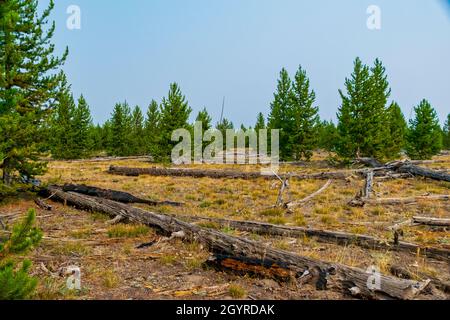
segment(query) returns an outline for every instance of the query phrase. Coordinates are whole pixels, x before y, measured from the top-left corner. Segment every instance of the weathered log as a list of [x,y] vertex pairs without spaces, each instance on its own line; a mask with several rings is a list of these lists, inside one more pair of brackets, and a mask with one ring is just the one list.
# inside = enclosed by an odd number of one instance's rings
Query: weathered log
[[408,197],[402,198],[389,198],[367,199],[360,199],[364,204],[377,205],[389,205],[410,204],[414,204],[420,201],[424,201],[428,200],[433,201],[447,201],[450,199],[450,195],[429,195],[425,196]]
[[[237,178],[242,179],[256,179],[260,178],[269,179],[278,179],[278,175],[269,175],[258,172],[251,172],[228,170],[208,170],[196,169],[174,168],[160,168],[156,167],[142,168],[135,168],[111,166],[108,171],[111,174],[130,176],[150,175],[155,176],[193,177],[196,178],[209,178],[220,179],[229,178],[233,179]],[[326,180],[331,179],[346,179],[354,174],[362,174],[366,170],[352,170],[350,171],[343,171],[325,172],[306,174],[294,173],[290,173],[279,175],[279,177],[284,178],[309,179],[322,179]]]
[[47,211],[51,211],[52,210],[52,206],[48,204],[43,200],[38,198],[34,200],[35,204],[40,208]]
[[450,219],[439,218],[427,217],[416,216],[412,218],[413,223],[431,226],[450,227]]
[[331,185],[332,181],[333,180],[328,180],[326,184],[320,188],[320,189],[308,196],[303,199],[297,201],[293,201],[286,204],[287,209],[290,210],[303,204],[306,203],[315,197],[323,192]]
[[120,191],[105,189],[89,186],[83,185],[79,185],[67,184],[62,187],[63,191],[68,192],[74,192],[78,193],[107,199],[124,203],[140,203],[147,204],[153,206],[165,205],[172,206],[183,206],[183,203],[176,202],[170,201],[156,201],[145,199],[139,198],[129,193]]
[[[411,174],[415,176],[419,176],[440,181],[445,181],[450,182],[450,174],[443,172],[438,171],[427,168],[417,166],[409,163],[404,163],[406,164],[401,165],[396,168],[396,171],[400,173],[407,173]],[[395,165],[394,168],[396,167]]]
[[443,281],[439,279],[429,275],[422,272],[413,272],[404,267],[396,265],[394,265],[390,267],[390,273],[400,278],[407,279],[413,279],[418,277],[424,279],[430,279],[432,284],[437,288],[442,290],[443,292],[450,293],[450,282],[446,281]]
[[75,193],[67,193],[55,187],[48,187],[47,192],[54,195],[51,199],[60,201],[84,210],[104,213],[114,217],[119,214],[127,218],[131,221],[158,228],[167,234],[182,231],[185,235],[185,240],[196,241],[204,245],[211,251],[218,254],[227,255],[240,259],[256,259],[260,261],[270,261],[298,275],[303,274],[306,270],[318,268],[322,270],[334,269],[337,274],[330,279],[334,288],[348,294],[351,288],[357,287],[363,297],[372,298],[384,298],[411,299],[418,295],[428,283],[398,279],[390,276],[380,275],[381,286],[375,290],[369,290],[368,281],[372,275],[361,269],[338,264],[332,264],[315,259],[301,256],[282,250],[277,250],[260,243],[246,239],[232,236],[213,230],[205,229],[166,215],[157,214],[114,201]]
[[333,243],[345,246],[352,245],[374,250],[380,250],[404,252],[415,254],[419,253],[424,256],[438,260],[450,261],[450,250],[442,248],[429,247],[407,242],[399,241],[397,243],[390,241],[366,235],[361,235],[344,232],[299,227],[283,226],[270,224],[261,222],[247,221],[241,221],[216,218],[189,216],[182,216],[181,218],[191,221],[209,221],[215,223],[220,226],[226,226],[237,230],[250,232],[262,235],[267,235],[287,237],[296,237],[300,238],[305,236],[314,237],[318,242],[329,243]]
[[447,172],[439,171],[423,167],[417,166],[417,164],[422,164],[435,163],[441,160],[431,160],[395,161],[384,165],[377,160],[372,158],[360,158],[355,161],[380,170],[388,170],[394,171],[400,173],[409,174],[415,176],[420,176],[436,180],[450,182],[450,176]]

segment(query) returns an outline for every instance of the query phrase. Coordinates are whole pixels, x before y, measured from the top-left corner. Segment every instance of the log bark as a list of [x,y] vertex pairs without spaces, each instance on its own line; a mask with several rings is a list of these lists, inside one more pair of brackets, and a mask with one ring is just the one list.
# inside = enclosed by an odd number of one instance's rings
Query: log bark
[[450,174],[443,172],[438,171],[427,168],[417,166],[409,163],[405,163],[405,164],[399,166],[396,170],[397,172],[402,173],[407,173],[411,174],[415,176],[420,176],[431,179],[441,181],[445,181],[450,182]]
[[377,205],[389,205],[410,204],[414,204],[420,201],[428,200],[433,201],[447,201],[450,199],[450,195],[431,195],[427,196],[418,196],[414,197],[396,198],[389,198],[367,199],[360,199],[364,204]]
[[445,181],[450,182],[450,176],[447,172],[439,171],[423,167],[418,166],[418,164],[427,164],[440,162],[440,160],[424,160],[402,161],[395,161],[384,165],[377,160],[372,158],[359,158],[355,161],[377,169],[377,170],[381,170],[394,171],[398,173],[409,174],[415,176],[419,176],[440,181]]
[[176,202],[170,201],[155,201],[136,197],[130,193],[119,191],[99,188],[90,186],[82,185],[67,184],[62,187],[63,191],[68,192],[74,192],[78,193],[107,199],[123,203],[138,203],[147,204],[153,206],[165,205],[174,206],[183,206],[183,203]]
[[47,211],[51,211],[52,210],[52,206],[48,204],[43,200],[38,198],[34,200],[35,204],[40,208]]
[[[108,169],[108,173],[112,174],[128,176],[138,176],[142,175],[161,176],[187,177],[202,178],[207,178],[222,179],[226,178],[235,179],[256,179],[260,178],[269,179],[278,179],[277,175],[266,175],[259,172],[249,172],[229,170],[206,170],[196,169],[174,168],[160,168],[156,167],[142,168],[136,168],[112,166]],[[281,178],[312,179],[321,179],[325,180],[332,179],[346,179],[353,174],[364,173],[365,170],[353,170],[351,171],[343,171],[325,172],[306,174],[291,173],[280,175]]]
[[241,221],[207,217],[185,216],[181,218],[191,221],[209,221],[217,224],[221,226],[226,226],[237,230],[250,232],[262,235],[268,235],[286,237],[296,237],[300,238],[304,236],[312,237],[316,238],[318,242],[339,244],[345,246],[353,245],[372,250],[379,250],[403,252],[414,254],[420,253],[421,255],[438,260],[446,261],[450,261],[450,250],[442,248],[428,247],[412,243],[400,241],[396,243],[393,241],[389,241],[366,235],[361,235],[344,232],[298,227],[282,226],[259,222],[249,221]]
[[450,282],[448,281],[443,281],[437,278],[433,277],[430,276],[422,272],[413,272],[402,266],[394,265],[390,267],[390,269],[391,273],[396,276],[401,278],[408,279],[413,279],[419,277],[423,279],[430,279],[432,284],[437,288],[441,289],[443,292],[450,293]]
[[135,222],[158,228],[166,233],[184,232],[185,240],[196,241],[204,245],[211,251],[215,253],[235,257],[239,259],[255,259],[259,261],[268,261],[292,272],[297,275],[302,274],[307,270],[312,269],[329,270],[334,269],[336,274],[330,280],[334,288],[348,294],[351,288],[358,288],[362,296],[368,298],[385,298],[408,299],[414,298],[423,290],[427,283],[408,280],[402,280],[389,276],[381,275],[381,285],[379,290],[370,290],[367,285],[370,275],[361,269],[337,264],[332,264],[311,258],[301,256],[282,250],[277,250],[260,243],[246,239],[231,236],[217,231],[205,229],[166,215],[157,214],[110,200],[73,193],[67,193],[58,188],[51,187],[47,188],[48,194],[55,194],[51,199],[60,201],[84,210],[104,213],[114,217],[119,214]]
[[323,186],[317,191],[313,193],[307,197],[303,199],[296,201],[291,202],[286,204],[287,209],[290,210],[294,209],[296,207],[300,206],[305,203],[306,203],[311,200],[315,197],[323,192],[331,185],[332,181],[333,180],[328,180],[326,184]]
[[414,223],[431,226],[450,227],[450,219],[438,218],[426,217],[416,216],[412,218],[413,223]]

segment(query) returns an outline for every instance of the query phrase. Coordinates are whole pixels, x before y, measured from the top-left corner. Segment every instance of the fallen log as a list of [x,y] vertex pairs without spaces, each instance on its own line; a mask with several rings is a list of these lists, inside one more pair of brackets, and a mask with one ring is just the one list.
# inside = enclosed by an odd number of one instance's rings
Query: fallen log
[[89,186],[83,185],[79,185],[67,184],[62,187],[62,191],[69,192],[74,192],[78,193],[107,199],[124,203],[138,203],[147,204],[153,206],[167,205],[170,206],[182,206],[185,204],[171,201],[156,201],[145,199],[139,198],[129,193],[120,191],[105,189]]
[[420,201],[447,201],[450,199],[450,195],[429,195],[425,196],[408,197],[400,198],[389,198],[367,199],[358,199],[364,203],[362,204],[379,205],[385,205],[414,204]]
[[166,234],[170,234],[182,231],[185,236],[185,240],[192,241],[198,241],[214,253],[233,257],[237,259],[255,259],[261,262],[271,261],[272,265],[291,271],[295,276],[302,275],[307,271],[318,268],[323,271],[334,270],[336,274],[329,279],[334,288],[346,294],[357,291],[364,298],[384,298],[411,299],[416,296],[428,285],[428,281],[422,282],[398,279],[391,276],[380,275],[380,286],[372,291],[368,283],[373,275],[361,269],[338,264],[332,264],[315,259],[301,256],[282,250],[277,250],[260,243],[246,239],[232,236],[213,230],[205,229],[166,215],[157,214],[114,201],[75,193],[68,193],[56,187],[47,187],[47,194],[53,194],[52,199],[74,206],[79,209],[108,214],[113,217],[121,215],[134,222],[141,223],[149,226],[156,227]]
[[[396,168],[396,171],[400,173],[407,173],[411,174],[415,176],[420,176],[431,179],[441,181],[445,181],[450,182],[450,174],[443,172],[438,171],[427,168],[417,166],[409,163],[404,163],[406,164],[401,165]],[[394,168],[396,167],[395,165]]]
[[326,184],[320,188],[320,189],[308,196],[303,199],[297,201],[293,201],[286,204],[287,209],[290,210],[303,204],[306,203],[315,197],[323,192],[331,185],[332,181],[333,180],[328,180]]
[[[358,235],[349,233],[307,228],[282,226],[259,222],[233,220],[216,218],[189,216],[182,216],[181,218],[193,221],[210,221],[216,223],[221,226],[227,226],[238,230],[251,232],[263,235],[272,235],[288,237],[301,237],[305,236],[316,237],[318,241],[329,243],[334,243],[347,246],[352,244],[369,249],[384,250],[401,251],[415,254],[419,251],[422,255],[439,260],[450,260],[450,250],[420,246],[416,244],[398,241],[392,242],[365,235]],[[109,190],[107,195],[114,194],[125,195],[128,197],[120,197],[106,198],[102,192],[89,194],[85,192],[80,192],[86,189],[91,190],[103,190],[94,187],[84,186],[81,189],[69,187],[65,184],[63,191],[69,190],[74,192],[112,200],[124,203],[130,203],[129,199],[133,199],[133,195],[113,190]],[[118,215],[109,223],[116,223],[124,220],[123,215]],[[331,179],[321,189],[323,192],[331,183]],[[315,193],[319,194],[320,190]]]
[[398,173],[409,174],[415,176],[419,176],[440,181],[445,181],[450,182],[450,176],[447,172],[439,171],[423,167],[417,166],[417,164],[421,164],[434,163],[439,161],[437,160],[433,160],[425,161],[421,160],[417,161],[396,161],[382,165],[378,160],[371,158],[360,158],[355,161],[361,163],[376,169],[381,170],[394,171]]
[[353,174],[364,173],[365,170],[339,171],[331,172],[324,172],[307,174],[289,173],[277,176],[278,175],[269,175],[258,172],[251,172],[228,170],[208,170],[196,169],[174,168],[161,168],[157,167],[141,168],[120,167],[114,166],[110,166],[108,173],[112,174],[128,176],[138,176],[142,175],[161,176],[187,177],[202,178],[225,179],[223,178],[237,179],[256,179],[260,178],[269,179],[287,178],[306,179],[322,179],[326,180],[331,179],[346,179]]
[[34,200],[35,204],[40,208],[47,211],[51,211],[52,210],[52,206],[48,204],[43,200],[38,198]]
[[450,250],[442,248],[428,247],[412,243],[400,241],[390,241],[366,235],[361,235],[344,232],[299,227],[283,226],[270,224],[261,222],[232,220],[216,218],[189,216],[178,217],[191,221],[209,221],[215,223],[220,226],[224,226],[241,231],[245,231],[263,235],[287,237],[295,237],[300,238],[304,236],[313,237],[319,242],[328,243],[332,243],[345,246],[353,245],[372,250],[381,250],[403,252],[414,254],[418,254],[438,260],[450,261]]
[[450,227],[450,219],[438,218],[426,217],[416,216],[412,218],[413,223],[431,226]]
[[396,265],[394,265],[390,267],[390,273],[400,278],[407,279],[413,279],[418,277],[424,279],[430,279],[432,284],[437,288],[442,290],[443,292],[450,293],[450,282],[446,281],[443,281],[437,278],[430,276],[429,275],[422,272],[417,272],[411,271],[404,267]]

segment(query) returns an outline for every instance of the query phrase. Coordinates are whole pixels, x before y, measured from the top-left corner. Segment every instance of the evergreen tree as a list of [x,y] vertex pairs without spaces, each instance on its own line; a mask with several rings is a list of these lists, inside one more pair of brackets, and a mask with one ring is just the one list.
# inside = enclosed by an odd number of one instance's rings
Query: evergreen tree
[[190,129],[188,121],[190,114],[192,110],[189,106],[185,97],[182,93],[177,83],[172,83],[167,98],[163,98],[161,108],[160,131],[161,137],[159,140],[159,147],[155,156],[156,159],[164,161],[169,161],[173,147],[178,143],[171,140],[173,132],[178,129]]
[[443,130],[443,145],[444,149],[449,150],[450,150],[450,114],[448,114],[447,117]]
[[258,141],[258,149],[257,151],[259,155],[260,149],[260,130],[265,129],[266,129],[266,125],[265,120],[263,113],[259,112],[257,116],[256,124],[255,125],[255,129],[254,129],[256,133]]
[[110,133],[109,138],[109,154],[116,156],[130,156],[132,149],[130,140],[131,122],[131,112],[128,103],[124,102],[125,103],[119,103],[115,105],[112,116],[111,121]]
[[264,117],[263,113],[259,112],[257,118],[257,120],[255,126],[255,130],[258,134],[260,129],[266,129],[266,126]]
[[335,125],[332,121],[328,121],[324,120],[326,121],[321,122],[318,127],[318,147],[327,151],[332,152],[336,151],[336,147],[338,143],[339,139],[339,135],[337,129]]
[[202,127],[203,133],[208,130],[212,128],[212,119],[208,112],[206,108],[205,108],[199,112],[196,118],[197,123],[198,122],[202,122]]
[[279,152],[281,160],[286,160],[290,158],[292,154],[292,148],[290,144],[290,139],[289,137],[293,127],[293,119],[291,109],[291,96],[292,98],[291,89],[292,84],[287,71],[283,68],[280,73],[280,77],[277,86],[277,90],[274,94],[274,99],[270,107],[270,113],[268,119],[268,129],[280,129],[279,142]]
[[319,109],[318,107],[314,106],[315,98],[315,92],[310,89],[310,82],[306,74],[306,71],[299,67],[294,79],[291,91],[291,109],[293,120],[292,130],[289,137],[293,155],[296,160],[303,158],[309,161],[313,154],[313,150],[317,145],[317,138],[319,119],[318,113]]
[[146,151],[152,156],[158,153],[160,136],[160,132],[159,128],[160,124],[160,117],[161,117],[158,103],[154,100],[152,100],[149,106],[147,111],[147,115],[145,125],[145,137]]
[[53,55],[55,46],[50,43],[56,27],[54,23],[47,29],[47,22],[54,5],[53,0],[39,17],[38,12],[38,2],[34,0],[2,0],[0,4],[0,135],[0,152],[5,156],[0,166],[3,172],[3,182],[9,185],[12,181],[12,175],[16,170],[19,174],[31,177],[43,172],[45,168],[44,164],[38,162],[41,149],[45,136],[44,125],[52,109],[57,87],[64,76],[57,72],[66,59],[67,51],[60,58]]
[[50,122],[50,134],[48,138],[50,141],[50,146],[52,157],[56,159],[72,159],[76,158],[74,151],[75,137],[73,129],[73,122],[76,106],[71,92],[65,76],[64,76],[58,91],[56,98],[56,108],[51,117]]
[[0,300],[17,300],[30,298],[37,284],[37,279],[29,275],[31,264],[30,260],[24,260],[18,269],[17,263],[11,259],[13,255],[24,253],[38,244],[42,237],[42,232],[34,226],[35,220],[35,211],[30,208],[24,220],[14,225],[10,236],[6,239],[0,238]]
[[144,118],[141,110],[139,106],[137,106],[133,109],[131,123],[132,123],[131,134],[132,151],[131,152],[132,155],[144,155],[146,146],[144,141]]
[[[212,119],[208,112],[206,108],[205,108],[199,112],[196,118],[196,122],[201,122],[202,124],[202,137],[204,137],[205,132],[211,129],[212,127]],[[203,153],[205,149],[209,143],[210,142],[204,141],[202,141],[202,151]]]
[[386,139],[386,149],[385,154],[387,159],[393,159],[399,156],[400,152],[404,149],[405,145],[407,128],[407,124],[403,114],[399,106],[396,102],[392,102],[387,111],[387,117],[388,139]]
[[337,146],[337,151],[339,155],[346,158],[361,157],[373,157],[381,160],[387,157],[387,142],[390,138],[386,122],[388,118],[386,104],[390,95],[390,91],[384,67],[378,59],[375,62],[374,67],[370,69],[357,57],[354,64],[354,70],[350,78],[345,80],[346,94],[339,90],[341,96],[342,102],[338,112],[338,122],[339,142]]
[[[227,130],[232,130],[234,129],[234,125],[232,122],[225,118],[223,118],[221,122],[217,123],[216,128],[218,130],[221,132],[223,139],[223,150],[226,150],[227,146],[226,139],[227,141],[226,135],[227,137]],[[234,143],[236,142],[235,140]]]
[[79,159],[89,156],[92,150],[93,144],[91,133],[92,119],[89,107],[83,95],[82,94],[78,100],[78,104],[74,112],[72,130],[74,138],[73,142],[72,153],[75,156],[73,157]]
[[389,115],[387,111],[387,102],[390,96],[391,92],[387,78],[386,70],[382,63],[379,59],[375,59],[374,65],[371,69],[371,73],[369,81],[371,86],[369,91],[367,93],[369,97],[368,104],[363,110],[363,118],[359,121],[364,121],[366,126],[366,138],[360,150],[362,152],[362,156],[368,156],[380,159],[385,159],[395,157],[397,154],[389,154],[389,150],[388,146],[389,142],[392,138],[389,134],[389,126],[385,125],[389,122]]
[[419,105],[414,108],[415,114],[415,118],[410,120],[407,136],[407,153],[410,158],[415,159],[428,159],[440,152],[442,145],[442,135],[438,117],[436,112],[429,102],[424,99]]
[[99,124],[95,125],[91,125],[90,129],[90,135],[92,139],[92,151],[94,152],[98,152],[102,151],[106,149],[106,146],[104,136],[104,131],[103,127]]

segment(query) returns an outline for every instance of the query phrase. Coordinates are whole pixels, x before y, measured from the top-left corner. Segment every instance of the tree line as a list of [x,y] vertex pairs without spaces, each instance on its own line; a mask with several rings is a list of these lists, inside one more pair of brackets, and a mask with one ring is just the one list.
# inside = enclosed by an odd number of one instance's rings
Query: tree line
[[[205,108],[198,113],[194,120],[202,122],[203,131],[215,128],[225,134],[227,129],[244,130],[255,130],[257,134],[260,129],[280,129],[280,156],[282,160],[310,160],[314,150],[319,148],[335,153],[344,159],[359,157],[372,157],[381,160],[391,160],[399,157],[402,152],[415,159],[428,159],[445,148],[450,148],[449,115],[443,128],[440,127],[437,113],[427,100],[421,100],[414,109],[414,117],[407,122],[397,102],[389,100],[391,92],[385,68],[380,60],[376,59],[372,66],[365,65],[358,57],[354,63],[353,73],[345,80],[344,90],[338,90],[342,101],[337,114],[338,124],[320,119],[315,92],[311,87],[306,71],[300,66],[292,80],[285,68],[281,70],[267,120],[261,112],[257,114],[255,126],[248,128],[242,125],[237,129],[232,122],[224,118],[213,127],[211,116]],[[76,104],[64,77],[57,96],[55,111],[49,123],[49,148],[53,157],[59,159],[77,159],[87,157],[104,152],[112,156],[152,155],[157,161],[169,161],[172,148],[177,144],[171,140],[171,135],[174,130],[181,128],[192,130],[194,124],[189,122],[192,109],[177,83],[171,84],[168,94],[160,103],[152,99],[145,113],[139,106],[131,108],[126,101],[115,104],[110,118],[102,125],[93,125],[88,104],[82,95]]]

